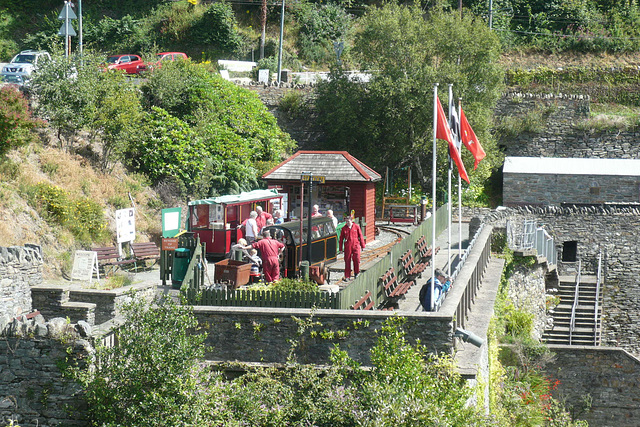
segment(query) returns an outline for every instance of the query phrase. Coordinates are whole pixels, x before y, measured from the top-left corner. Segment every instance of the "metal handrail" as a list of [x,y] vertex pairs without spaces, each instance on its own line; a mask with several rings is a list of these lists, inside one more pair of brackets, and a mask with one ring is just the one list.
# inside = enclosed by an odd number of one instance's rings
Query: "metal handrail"
[[596,287],[596,298],[595,302],[594,323],[594,345],[598,345],[598,328],[599,318],[598,314],[599,306],[599,298],[601,282],[601,270],[602,254],[602,250],[600,250],[598,260],[597,278]]
[[575,328],[575,317],[576,309],[578,304],[579,296],[579,290],[581,275],[581,262],[579,259],[578,264],[578,270],[576,280],[576,285],[574,295],[574,300],[572,308],[571,315],[569,335],[569,345],[572,345],[572,335]]

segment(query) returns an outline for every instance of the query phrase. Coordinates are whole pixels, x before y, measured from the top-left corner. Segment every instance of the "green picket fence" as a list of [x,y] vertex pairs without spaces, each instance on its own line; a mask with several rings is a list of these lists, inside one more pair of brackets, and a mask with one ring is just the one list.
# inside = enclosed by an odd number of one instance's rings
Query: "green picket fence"
[[[332,294],[324,292],[302,292],[235,290],[229,290],[201,289],[200,283],[183,284],[182,291],[190,305],[231,306],[285,308],[296,308],[349,309],[370,290],[377,308],[386,303],[386,298],[380,278],[393,265],[400,279],[404,279],[400,263],[400,259],[407,250],[411,250],[415,258],[419,256],[416,247],[416,241],[423,236],[432,247],[432,218],[428,218],[419,225],[410,235],[394,246],[385,257],[362,273],[351,283],[337,294]],[[436,236],[445,230],[448,225],[448,211],[446,205],[438,209],[436,216]]]
[[[393,266],[400,280],[404,278],[400,261],[402,256],[407,250],[411,250],[414,257],[420,258],[416,247],[417,240],[423,235],[427,241],[429,246],[433,246],[432,216],[417,226],[411,234],[400,242],[392,247],[388,254],[378,262],[363,272],[351,283],[345,288],[340,291],[340,309],[348,309],[356,302],[365,295],[367,291],[371,291],[376,308],[382,306],[387,300],[380,278],[384,275],[389,268]],[[448,227],[448,205],[444,205],[437,210],[436,215],[436,237]]]
[[191,288],[186,290],[185,294],[189,303],[193,305],[222,306],[262,307],[277,308],[310,308],[314,307],[322,309],[334,309],[338,307],[338,298],[337,294],[322,292],[271,291],[265,290],[237,290],[215,289],[206,289],[199,292],[195,289]]

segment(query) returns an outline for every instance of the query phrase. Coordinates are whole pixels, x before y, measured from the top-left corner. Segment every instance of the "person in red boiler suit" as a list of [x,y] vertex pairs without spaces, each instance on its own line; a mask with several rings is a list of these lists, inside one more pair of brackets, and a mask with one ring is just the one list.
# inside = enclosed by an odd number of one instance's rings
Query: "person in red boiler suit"
[[249,247],[259,250],[262,261],[263,272],[265,277],[265,281],[268,283],[279,280],[279,255],[286,246],[281,242],[271,238],[269,230],[262,231],[262,239],[251,244]]
[[358,224],[355,224],[352,217],[347,217],[345,226],[341,230],[339,241],[339,250],[342,251],[344,246],[344,258],[345,266],[344,275],[345,279],[349,279],[351,276],[351,263],[353,260],[353,271],[355,276],[359,275],[360,267],[360,259],[361,249],[365,249],[365,244],[361,230]]

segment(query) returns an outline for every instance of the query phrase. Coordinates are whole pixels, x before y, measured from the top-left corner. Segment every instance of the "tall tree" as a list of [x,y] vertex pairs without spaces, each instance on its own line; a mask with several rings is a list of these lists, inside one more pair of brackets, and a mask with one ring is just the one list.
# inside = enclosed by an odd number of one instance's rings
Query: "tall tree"
[[[469,14],[461,19],[458,12],[447,12],[440,9],[433,10],[426,18],[418,5],[407,6],[392,2],[373,8],[360,20],[352,53],[353,57],[371,77],[367,84],[352,80],[338,68],[334,69],[332,79],[320,85],[317,103],[321,122],[329,135],[327,148],[345,148],[375,168],[413,166],[423,188],[429,188],[430,176],[422,167],[430,162],[432,148],[433,83],[440,82],[440,96],[444,103],[448,98],[447,83],[454,84],[454,96],[463,98],[466,114],[488,153],[487,158],[496,149],[488,132],[493,107],[500,94],[503,83],[503,72],[497,63],[501,44],[483,21]],[[489,175],[488,163],[477,170],[475,182]],[[472,165],[470,153],[464,153],[465,164]],[[445,178],[447,173],[438,173],[439,177]],[[441,158],[445,158],[445,145]],[[446,167],[442,161],[443,172]]]

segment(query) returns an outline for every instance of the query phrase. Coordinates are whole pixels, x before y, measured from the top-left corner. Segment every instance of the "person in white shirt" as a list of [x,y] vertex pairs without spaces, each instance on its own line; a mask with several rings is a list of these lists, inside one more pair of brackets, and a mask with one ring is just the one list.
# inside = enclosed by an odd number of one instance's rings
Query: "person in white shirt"
[[337,228],[338,223],[338,219],[333,215],[333,210],[327,210],[327,217],[332,219],[334,226],[334,228]]
[[258,225],[256,219],[258,215],[256,211],[251,211],[249,217],[245,223],[245,239],[249,244],[255,241],[259,233]]

